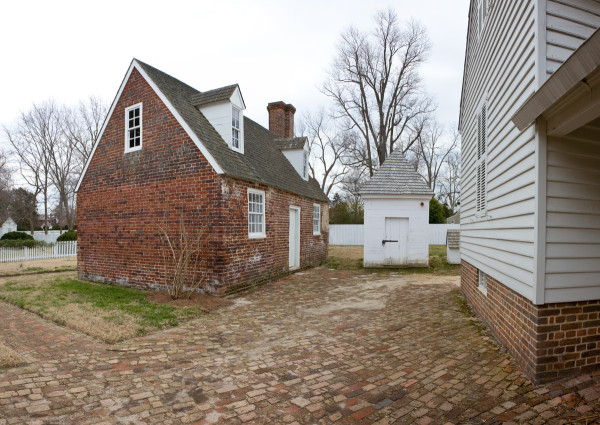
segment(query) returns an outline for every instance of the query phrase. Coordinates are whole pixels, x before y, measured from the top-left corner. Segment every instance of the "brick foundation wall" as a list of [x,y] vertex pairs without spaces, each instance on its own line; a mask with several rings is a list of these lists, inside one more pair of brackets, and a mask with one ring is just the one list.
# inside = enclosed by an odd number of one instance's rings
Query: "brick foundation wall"
[[600,339],[599,328],[600,300],[578,302],[546,304],[537,306],[491,277],[487,276],[487,296],[478,287],[478,269],[463,260],[461,270],[461,290],[477,314],[512,355],[522,371],[536,383],[546,382],[559,378],[580,373],[586,373],[600,368]]
[[[289,205],[301,206],[301,267],[308,267],[326,261],[329,232],[323,231],[320,237],[312,236],[312,201],[287,192],[217,175],[195,145],[141,75],[134,69],[117,103],[78,192],[78,272],[79,278],[129,286],[160,288],[165,284],[165,270],[161,251],[160,226],[176,230],[182,215],[187,229],[205,228],[201,267],[206,274],[207,290],[225,292],[247,288],[287,273],[289,217]],[[266,221],[267,239],[248,239],[247,187],[254,187],[266,191]],[[124,108],[143,101],[142,150],[124,154]],[[326,203],[321,206],[324,224],[328,222]]]

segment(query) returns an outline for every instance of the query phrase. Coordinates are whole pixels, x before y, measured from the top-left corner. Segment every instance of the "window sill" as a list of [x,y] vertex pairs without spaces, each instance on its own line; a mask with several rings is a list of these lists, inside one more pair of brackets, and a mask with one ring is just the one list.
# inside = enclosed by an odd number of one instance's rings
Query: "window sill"
[[131,148],[127,149],[127,147],[124,152],[125,154],[128,153],[139,151],[143,148],[142,147],[141,145],[138,147]]
[[478,286],[478,290],[482,293],[487,297],[487,289],[481,286]]
[[322,234],[320,232],[316,233],[313,232],[313,236],[319,236]]
[[255,234],[250,234],[248,235],[249,239],[259,239],[266,238],[266,234],[264,233],[253,233]]

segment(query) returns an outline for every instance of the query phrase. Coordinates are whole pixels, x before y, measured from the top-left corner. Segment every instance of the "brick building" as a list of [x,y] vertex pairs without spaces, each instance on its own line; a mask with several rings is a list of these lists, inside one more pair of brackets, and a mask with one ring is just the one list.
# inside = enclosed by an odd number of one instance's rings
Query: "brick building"
[[280,101],[268,105],[270,131],[244,116],[245,103],[238,84],[202,93],[139,60],[133,60],[113,102],[101,133],[77,185],[78,271],[80,278],[116,284],[158,288],[165,284],[165,267],[161,253],[160,227],[174,229],[182,218],[188,229],[204,229],[201,267],[206,274],[206,290],[228,293],[284,275],[291,270],[318,265],[326,260],[328,245],[328,200],[315,181],[307,176],[308,144],[306,138],[295,138],[293,134],[295,107]]
[[600,32],[600,1],[568,0],[530,0],[517,2],[505,0],[471,0],[459,127],[462,138],[461,215],[460,249],[462,264],[461,288],[476,312],[512,354],[523,371],[536,382],[548,381],[564,376],[598,370],[600,366],[600,187]]

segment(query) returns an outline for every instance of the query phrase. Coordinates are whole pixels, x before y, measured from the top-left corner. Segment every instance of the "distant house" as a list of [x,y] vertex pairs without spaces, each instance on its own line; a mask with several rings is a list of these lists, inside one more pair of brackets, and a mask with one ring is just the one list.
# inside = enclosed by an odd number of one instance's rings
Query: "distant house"
[[328,247],[328,200],[316,182],[307,175],[308,144],[306,139],[293,137],[295,107],[280,101],[268,104],[270,131],[244,116],[245,102],[238,84],[202,92],[138,60],[133,60],[120,87],[77,187],[78,205],[78,273],[81,278],[104,282],[145,287],[163,287],[166,282],[158,225],[176,230],[181,216],[188,229],[205,229],[202,269],[207,277],[205,290],[230,293],[278,277],[292,270],[319,264],[326,260]]
[[429,263],[429,202],[433,196],[433,192],[399,150],[390,155],[384,163],[362,187],[360,194],[364,201],[364,258],[363,262],[365,267],[427,267]]
[[500,1],[471,0],[459,126],[462,137],[461,228],[462,290],[476,311],[513,355],[524,372],[537,383],[566,375],[597,370],[600,364],[600,80],[600,2],[583,0],[556,0]]
[[0,228],[0,236],[10,232],[17,231],[17,225],[11,217],[7,216],[2,225]]

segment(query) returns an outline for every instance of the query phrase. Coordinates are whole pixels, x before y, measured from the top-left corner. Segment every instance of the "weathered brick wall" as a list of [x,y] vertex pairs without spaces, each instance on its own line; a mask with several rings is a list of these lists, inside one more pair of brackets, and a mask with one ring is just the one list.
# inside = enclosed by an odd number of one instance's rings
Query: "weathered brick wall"
[[537,306],[491,277],[487,276],[487,296],[478,289],[478,269],[462,260],[461,275],[461,289],[477,314],[514,357],[521,369],[535,382],[546,382],[565,376],[597,370],[600,366],[600,339],[599,328],[600,300],[579,302],[546,304]]
[[[312,201],[283,191],[217,175],[182,128],[135,69],[125,87],[87,171],[78,194],[78,270],[80,278],[126,285],[160,287],[165,281],[159,226],[172,230],[177,228],[182,211],[187,229],[205,229],[202,264],[210,289],[225,292],[228,286],[243,289],[287,273],[289,217],[289,205],[300,205],[302,222],[301,268],[326,261],[328,233],[325,229],[320,237],[312,236]],[[267,239],[248,239],[247,186],[266,190]],[[143,131],[142,150],[124,154],[124,108],[143,101]],[[328,223],[326,204],[322,204],[323,223]]]
[[[179,124],[139,73],[134,69],[117,104],[94,155],[78,193],[78,271],[81,278],[121,284],[152,286],[164,283],[164,273],[158,225],[170,229],[177,228],[181,210],[184,214],[187,228],[206,227],[206,247],[203,251],[205,270],[211,279],[218,279],[225,268],[222,246],[219,241],[221,214],[218,198],[220,194],[220,179]],[[142,150],[124,154],[124,108],[143,101],[143,129]]]
[[[243,290],[256,284],[271,280],[288,273],[289,255],[289,206],[300,207],[300,268],[306,268],[323,263],[327,259],[328,239],[328,226],[322,224],[328,222],[327,204],[321,203],[322,220],[321,235],[313,235],[313,205],[316,201],[295,195],[275,188],[235,179],[224,178],[222,183],[224,212],[228,219],[228,224],[223,237],[227,254],[228,262],[225,284],[230,292]],[[248,230],[247,191],[249,187],[265,192],[265,204],[266,238],[248,239]]]

